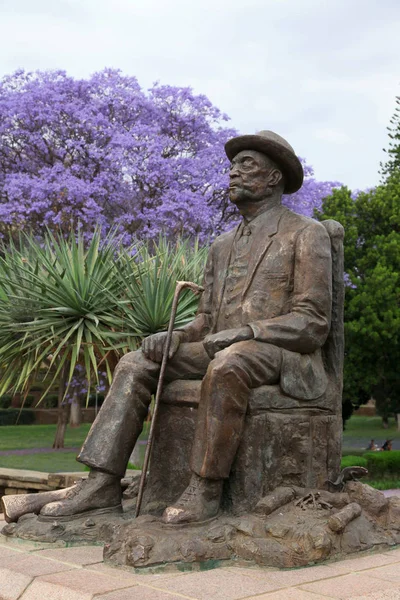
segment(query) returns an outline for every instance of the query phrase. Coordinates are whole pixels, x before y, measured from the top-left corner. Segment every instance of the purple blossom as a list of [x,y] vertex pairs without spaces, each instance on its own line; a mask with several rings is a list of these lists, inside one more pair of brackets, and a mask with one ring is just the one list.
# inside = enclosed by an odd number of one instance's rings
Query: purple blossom
[[[123,76],[119,71],[107,69],[84,80],[75,80],[62,71],[29,73],[21,70],[0,80],[0,235],[21,229],[31,229],[39,236],[45,226],[66,233],[79,226],[90,235],[97,223],[106,231],[117,224],[127,244],[135,238],[156,238],[162,231],[173,238],[178,235],[197,236],[204,241],[232,227],[237,218],[234,207],[230,205],[227,192],[229,163],[224,152],[224,143],[238,132],[225,126],[228,118],[203,95],[195,95],[191,89],[155,84],[147,93],[142,90],[135,77]],[[312,217],[314,208],[319,208],[324,197],[329,195],[335,184],[315,181],[311,167],[303,161],[306,175],[303,187],[297,194],[285,198],[285,203],[295,211]]]

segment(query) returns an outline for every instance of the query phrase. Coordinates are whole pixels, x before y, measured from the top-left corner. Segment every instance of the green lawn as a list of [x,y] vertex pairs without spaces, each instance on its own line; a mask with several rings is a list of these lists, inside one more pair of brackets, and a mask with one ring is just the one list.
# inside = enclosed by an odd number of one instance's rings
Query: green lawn
[[384,429],[382,425],[382,421],[381,417],[358,416],[354,415],[346,423],[346,427],[343,436],[344,445],[347,445],[347,442],[353,439],[375,439],[375,442],[382,442],[386,439],[400,440],[400,431],[397,430],[396,423],[394,418],[389,419],[389,429]]
[[[56,425],[14,425],[10,426],[0,426],[0,451],[19,449],[40,448],[47,448],[51,449],[55,435],[56,429]],[[83,424],[76,428],[67,427],[65,438],[65,447],[80,447],[85,439],[90,428],[90,424]],[[139,439],[146,439],[149,423],[145,423],[144,430]]]
[[[46,452],[34,454],[0,456],[0,467],[7,468],[16,468],[49,472],[82,471],[85,467],[75,460],[77,451],[69,452]],[[47,448],[51,450],[57,425],[15,425],[13,426],[0,426],[0,451],[40,448]],[[90,428],[90,424],[83,424],[77,428],[66,427],[65,448],[80,448]],[[147,422],[139,439],[146,439],[149,426]],[[145,450],[143,445],[143,455]]]
[[[19,449],[34,448],[51,448],[54,440],[56,429],[56,425],[13,425],[9,426],[0,426],[0,451]],[[90,428],[90,424],[82,424],[80,427],[74,428],[67,427],[65,439],[65,447],[80,447],[82,444]]]
[[73,472],[84,471],[85,466],[75,460],[77,452],[57,453],[45,453],[26,455],[22,455],[0,456],[0,467],[4,468],[21,469],[48,472]]

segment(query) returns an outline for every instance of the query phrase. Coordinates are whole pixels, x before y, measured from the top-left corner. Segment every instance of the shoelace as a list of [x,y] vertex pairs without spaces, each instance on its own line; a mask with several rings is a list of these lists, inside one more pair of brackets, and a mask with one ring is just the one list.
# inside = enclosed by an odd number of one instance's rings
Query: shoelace
[[191,484],[187,488],[182,496],[180,500],[180,503],[190,502],[192,497],[195,496],[200,486]]
[[86,480],[82,479],[76,483],[74,487],[70,490],[69,491],[66,496],[67,499],[71,499],[75,497],[82,488]]

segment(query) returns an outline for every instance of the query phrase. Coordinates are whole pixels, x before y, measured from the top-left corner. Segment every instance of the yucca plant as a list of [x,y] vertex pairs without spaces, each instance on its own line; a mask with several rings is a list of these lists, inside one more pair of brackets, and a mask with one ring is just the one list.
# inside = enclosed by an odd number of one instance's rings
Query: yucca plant
[[[29,393],[29,388],[39,377],[47,384],[43,395],[58,382],[61,405],[78,364],[83,367],[88,397],[92,386],[97,383],[99,369],[107,372],[109,382],[119,355],[136,348],[143,337],[167,327],[176,280],[187,279],[197,282],[201,280],[207,250],[184,241],[171,245],[162,239],[157,243],[136,243],[134,247],[125,249],[120,246],[116,235],[112,233],[103,240],[98,229],[88,243],[80,233],[67,239],[47,233],[41,242],[28,235],[21,235],[17,244],[11,241],[0,249],[0,395],[9,391]],[[181,325],[192,318],[199,300],[189,293],[182,296],[177,315],[176,324]]]
[[77,363],[84,363],[87,381],[96,380],[100,362],[111,376],[111,367],[116,354],[115,342],[120,342],[123,330],[126,339],[130,339],[130,332],[125,332],[122,314],[118,307],[110,303],[110,296],[119,297],[121,286],[119,276],[121,270],[115,268],[118,261],[115,235],[112,234],[101,241],[100,231],[96,231],[89,243],[85,244],[83,235],[72,236],[67,240],[47,233],[42,243],[29,236],[21,236],[18,245],[11,242],[7,248],[3,247],[0,259],[0,360],[3,370],[0,386],[0,394],[12,389],[23,392],[28,390],[39,371],[46,367],[45,379],[49,381],[50,388],[63,371],[67,386],[71,379]]
[[[197,283],[201,283],[208,249],[206,247],[200,248],[197,241],[192,245],[189,240],[179,240],[173,245],[164,238],[160,238],[158,243],[149,243],[139,246],[133,260],[127,252],[120,255],[116,267],[121,285],[125,287],[125,298],[119,300],[119,304],[124,313],[124,320],[128,331],[136,331],[141,338],[156,332],[165,330],[168,326],[176,283],[180,280],[188,280]],[[175,321],[175,327],[181,326],[192,319],[197,308],[199,298],[193,295],[190,291],[186,291],[181,296]]]

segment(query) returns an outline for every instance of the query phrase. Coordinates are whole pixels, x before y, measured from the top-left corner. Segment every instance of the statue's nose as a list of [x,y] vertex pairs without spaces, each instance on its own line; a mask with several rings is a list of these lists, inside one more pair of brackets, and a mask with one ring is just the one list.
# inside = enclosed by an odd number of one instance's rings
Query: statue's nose
[[238,169],[236,165],[232,165],[230,170],[229,175],[231,179],[238,177],[239,177],[239,174]]

